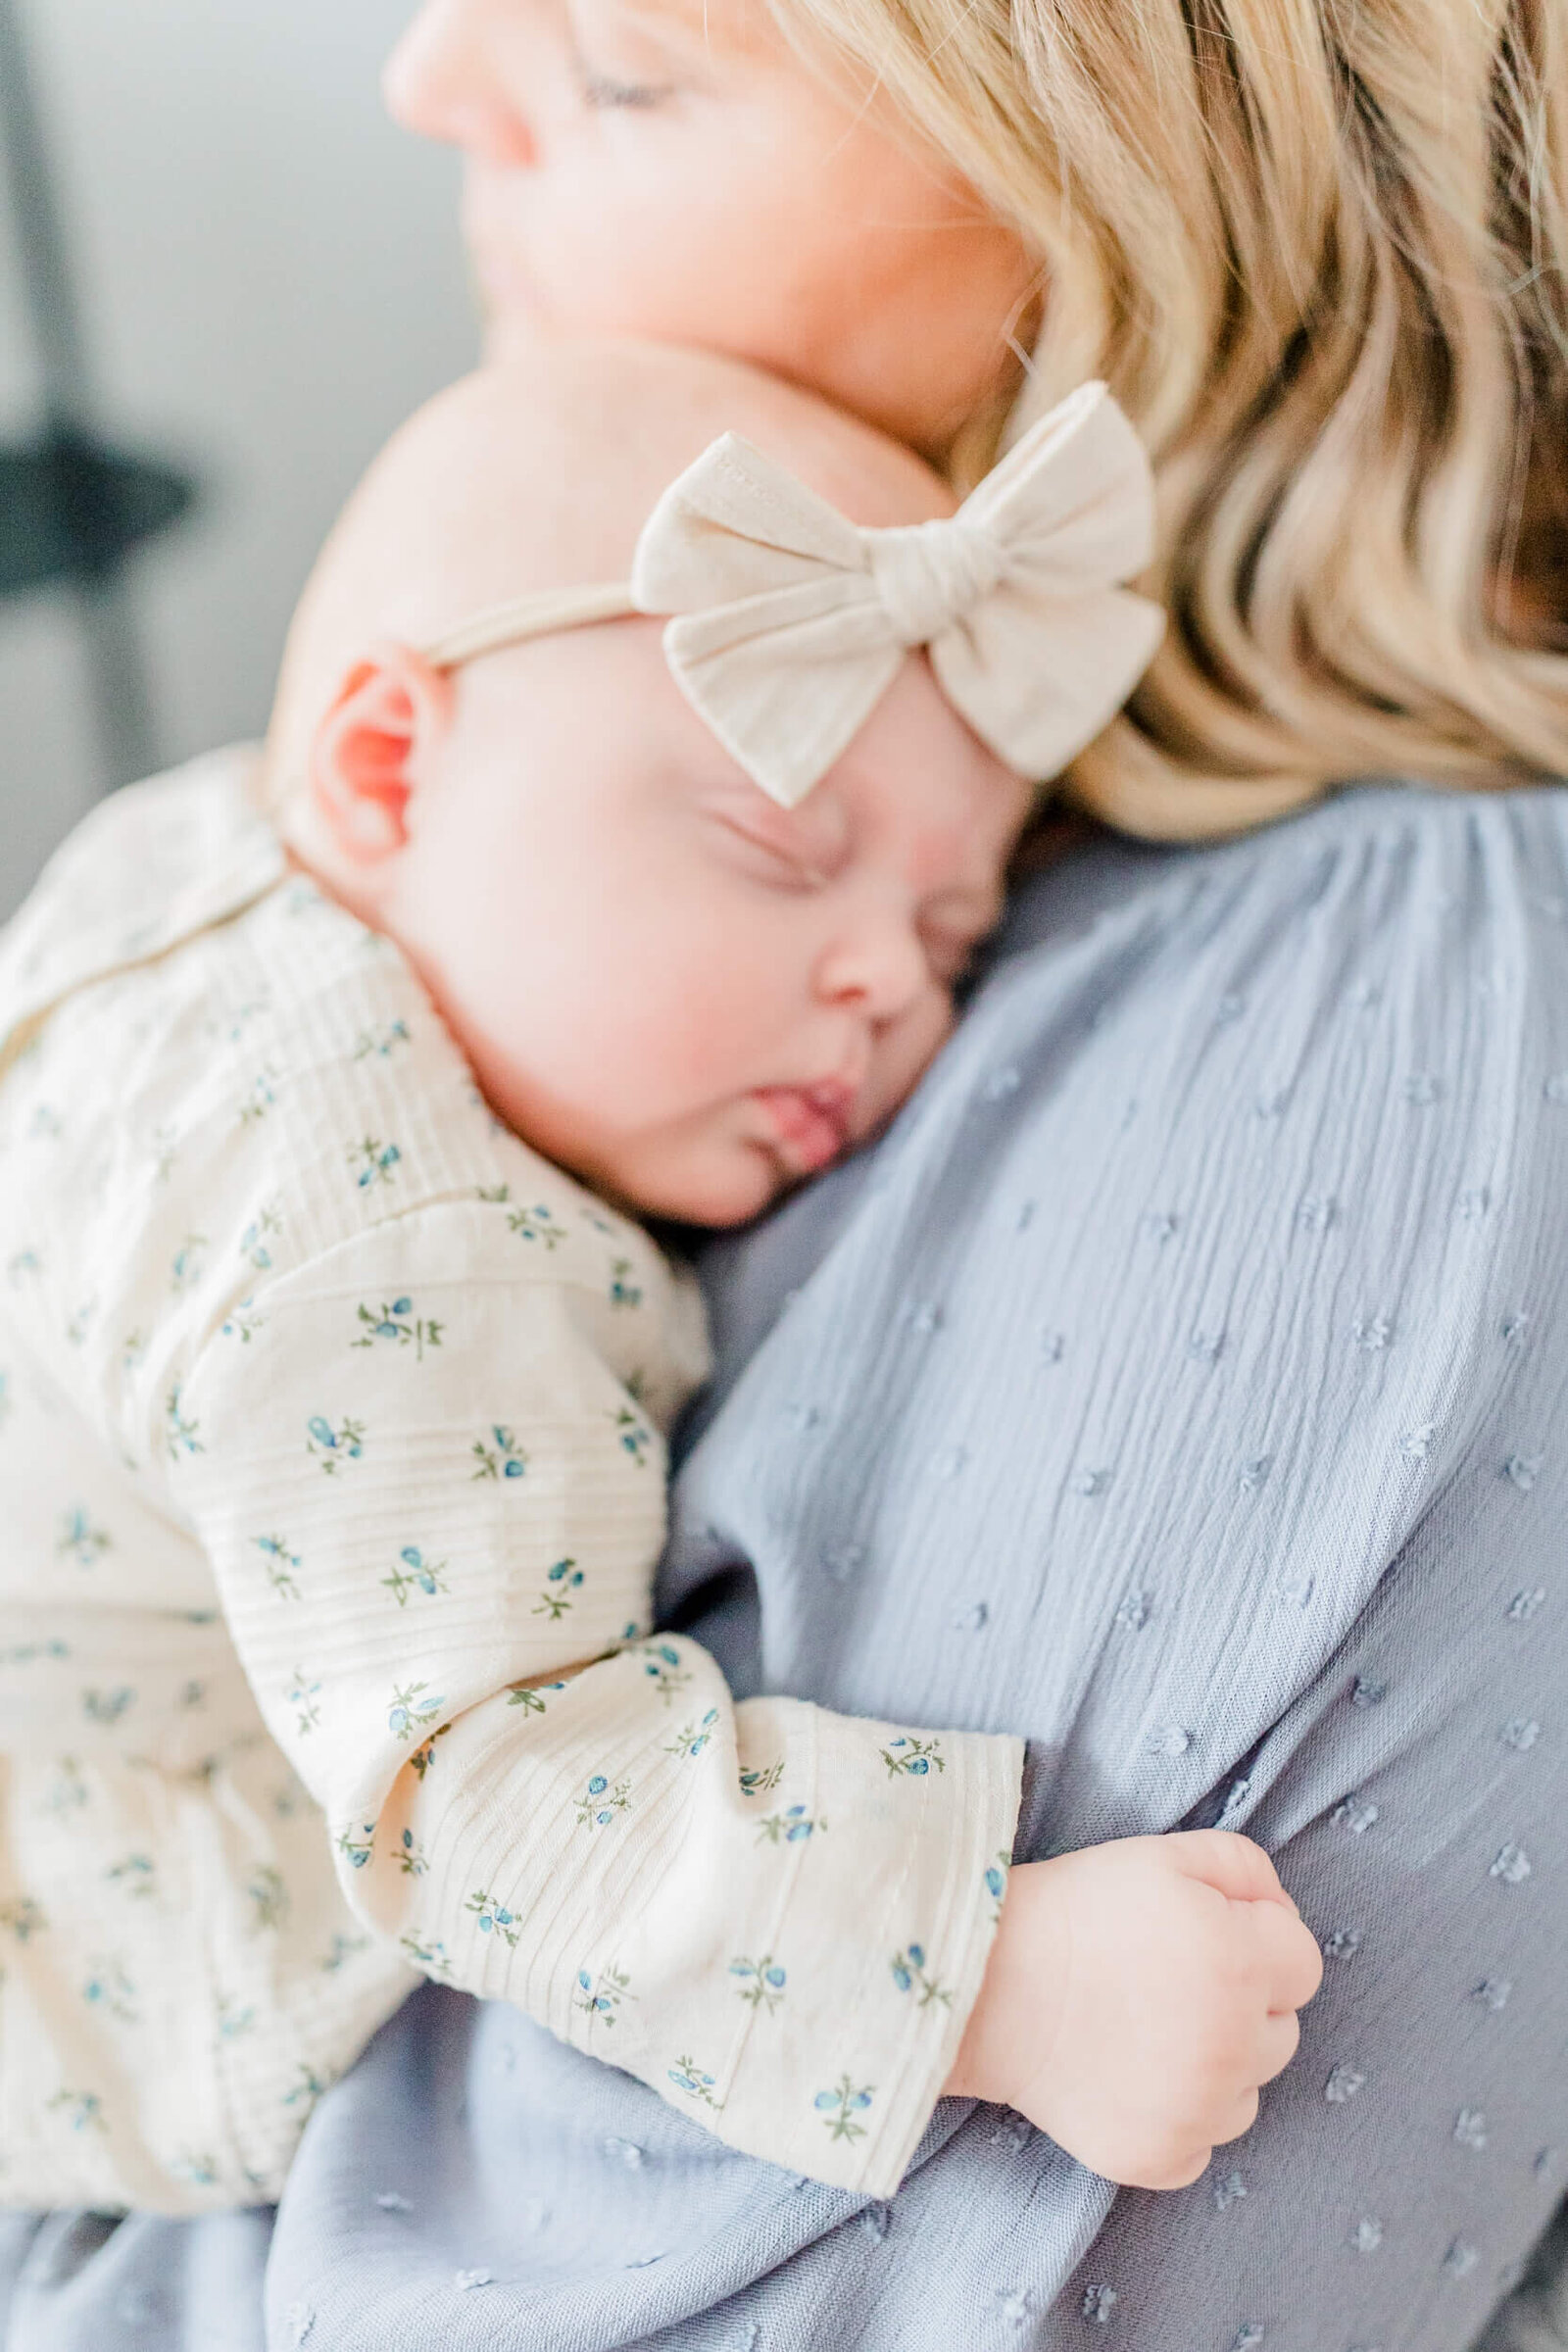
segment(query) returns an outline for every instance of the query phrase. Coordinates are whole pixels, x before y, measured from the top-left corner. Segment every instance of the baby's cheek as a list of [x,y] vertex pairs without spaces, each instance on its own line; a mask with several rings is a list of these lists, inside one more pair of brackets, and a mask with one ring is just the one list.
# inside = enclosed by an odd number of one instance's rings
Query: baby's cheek
[[912,1092],[953,1032],[956,1017],[951,996],[945,991],[932,991],[882,1038],[870,1092],[876,1099],[870,1124],[889,1117]]

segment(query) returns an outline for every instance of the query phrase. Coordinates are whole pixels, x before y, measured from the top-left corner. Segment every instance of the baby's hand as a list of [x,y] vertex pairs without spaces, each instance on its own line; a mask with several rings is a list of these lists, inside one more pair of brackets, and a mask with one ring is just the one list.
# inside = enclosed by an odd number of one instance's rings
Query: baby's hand
[[1298,2043],[1297,2010],[1314,1996],[1323,1974],[1320,1953],[1261,1847],[1234,1832],[1206,1831],[1123,1839],[1012,1870],[988,1972],[946,2089],[1013,2106],[1090,2169],[1118,2183],[1164,2190],[1188,2185],[1203,2172],[1214,2147],[1246,2132],[1256,2118],[1259,2087],[1287,2067]]

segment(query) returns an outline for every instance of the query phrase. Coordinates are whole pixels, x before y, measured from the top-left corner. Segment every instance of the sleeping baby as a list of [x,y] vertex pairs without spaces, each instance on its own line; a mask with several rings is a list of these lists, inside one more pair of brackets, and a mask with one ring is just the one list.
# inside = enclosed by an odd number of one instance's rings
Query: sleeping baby
[[779,1694],[735,1702],[703,1649],[651,1624],[667,1429],[706,1369],[695,1288],[637,1220],[736,1224],[874,1133],[907,1097],[951,1026],[954,986],[994,920],[1030,790],[1105,723],[1152,652],[1158,616],[1119,585],[1148,560],[1148,468],[1120,412],[1089,386],[1032,431],[963,509],[914,457],[799,392],[720,361],[619,348],[544,352],[443,394],[382,455],[335,531],[296,617],[266,754],[225,754],[110,800],[66,843],[0,950],[0,2200],[186,2212],[274,2198],[312,2106],[422,1976],[517,2005],[743,2150],[866,2194],[892,2194],[945,2087],[1013,2102],[1097,2170],[1160,2186],[1194,2176],[1289,2058],[1317,1952],[1258,1849],[1224,1834],[1130,1840],[1009,1872],[1022,1751],[1008,1736],[844,1718]]

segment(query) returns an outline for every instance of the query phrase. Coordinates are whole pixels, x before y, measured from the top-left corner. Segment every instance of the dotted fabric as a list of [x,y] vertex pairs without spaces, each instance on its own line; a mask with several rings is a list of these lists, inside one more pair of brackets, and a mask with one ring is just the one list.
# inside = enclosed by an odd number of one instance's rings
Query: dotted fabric
[[[1117,2196],[1006,2112],[945,2104],[895,2199],[870,2204],[729,2154],[633,2082],[439,1986],[420,1991],[317,2112],[279,2214],[269,2283],[270,2345],[732,2352],[1462,2352],[1520,2269],[1568,2181],[1568,1573],[1564,1566],[1568,1331],[1568,794],[1455,798],[1362,792],[1229,849],[1083,856],[1026,894],[1004,954],[950,1052],[884,1148],[709,1266],[724,1371],[679,1483],[663,1610],[718,1653],[738,1690],[791,1690],[836,1708],[1029,1737],[1022,1856],[1181,1824],[1227,1822],[1264,1840],[1329,1956],[1298,2057],[1250,2133],[1178,2196]],[[132,2223],[102,2246],[57,2216],[24,2241],[55,2284],[19,2288],[7,2352],[198,2340],[201,2314],[252,2308],[256,2245],[200,2273],[201,2235],[153,2243]],[[151,2337],[109,2316],[128,2278],[156,2279],[166,2332]]]

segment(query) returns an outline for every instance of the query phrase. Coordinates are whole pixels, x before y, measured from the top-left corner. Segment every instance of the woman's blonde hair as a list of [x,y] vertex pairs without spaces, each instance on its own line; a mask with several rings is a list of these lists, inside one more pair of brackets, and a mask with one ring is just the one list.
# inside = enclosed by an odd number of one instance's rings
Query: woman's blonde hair
[[1393,774],[1472,786],[1568,775],[1568,14],[1565,0],[774,0],[794,37],[827,41],[883,84],[907,118],[1040,252],[1048,287],[1034,396],[1052,399],[1090,374],[1105,376],[1154,453],[1160,489],[1161,550],[1154,587],[1171,613],[1168,641],[1129,710],[1071,771],[1079,797],[1110,821],[1150,836],[1194,837],[1258,821],[1353,778]]

